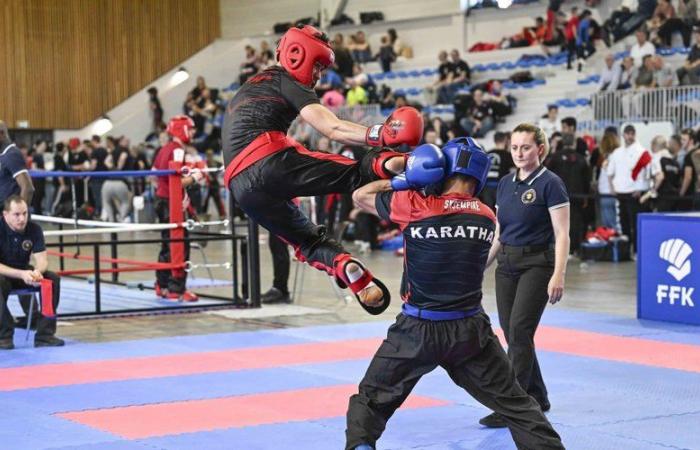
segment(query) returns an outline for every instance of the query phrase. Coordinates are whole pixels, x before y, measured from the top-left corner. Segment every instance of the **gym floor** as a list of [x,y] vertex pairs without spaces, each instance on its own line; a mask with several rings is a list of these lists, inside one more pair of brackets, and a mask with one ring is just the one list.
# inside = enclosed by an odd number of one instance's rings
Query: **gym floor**
[[[399,300],[381,317],[368,316],[359,306],[336,295],[326,275],[300,264],[294,305],[270,305],[257,310],[227,310],[64,321],[59,322],[58,335],[68,341],[66,347],[33,349],[23,330],[15,331],[16,350],[3,352],[0,362],[0,402],[7,412],[0,423],[3,449],[292,449],[341,449],[344,443],[344,418],[348,398],[356,389],[370,359],[399,309]],[[569,449],[700,449],[700,334],[697,327],[636,320],[636,274],[635,263],[597,263],[582,265],[575,259],[570,261],[564,301],[547,309],[537,337],[538,353],[553,407],[547,415]],[[379,449],[515,449],[508,431],[483,429],[476,421],[489,412],[455,386],[440,368],[422,379],[403,408],[396,413],[378,444]],[[400,282],[401,259],[385,251],[363,256],[371,269],[396,293]],[[492,268],[485,276],[484,305],[497,329]],[[143,247],[120,250],[120,257],[152,260],[158,249]],[[271,284],[271,262],[265,244],[261,244],[262,290]],[[231,260],[226,246],[211,246],[205,249],[210,262]],[[73,301],[90,305],[93,285],[86,283],[82,299],[63,299],[67,308]],[[125,279],[146,281],[150,274],[124,274]],[[231,279],[224,269],[214,269],[215,279]],[[209,291],[226,295],[231,287],[219,286]],[[297,265],[292,263],[291,290]],[[152,291],[123,291],[141,293],[147,297]]]

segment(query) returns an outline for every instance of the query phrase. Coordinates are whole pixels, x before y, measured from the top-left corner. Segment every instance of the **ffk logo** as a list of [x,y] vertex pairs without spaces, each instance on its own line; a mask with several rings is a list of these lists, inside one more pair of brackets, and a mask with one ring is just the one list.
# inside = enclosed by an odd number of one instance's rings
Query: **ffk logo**
[[659,253],[659,257],[663,260],[668,262],[667,272],[671,275],[679,282],[691,272],[691,262],[689,258],[693,251],[689,244],[680,239],[670,239],[663,242],[660,247]]

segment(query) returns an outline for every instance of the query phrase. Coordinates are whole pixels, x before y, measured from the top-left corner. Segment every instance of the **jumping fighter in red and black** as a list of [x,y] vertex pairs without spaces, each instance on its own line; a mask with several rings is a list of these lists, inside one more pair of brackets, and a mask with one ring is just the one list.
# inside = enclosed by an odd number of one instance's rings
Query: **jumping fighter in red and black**
[[364,309],[373,314],[379,314],[388,306],[390,298],[387,288],[340,245],[328,236],[323,227],[313,224],[291,201],[294,197],[350,192],[371,181],[391,178],[404,171],[406,156],[392,151],[371,150],[361,159],[356,161],[337,155],[311,151],[287,136],[288,129],[295,118],[299,115],[321,133],[332,140],[352,145],[368,145],[372,147],[397,146],[402,144],[417,145],[422,135],[423,123],[421,115],[413,108],[398,108],[384,124],[367,127],[340,119],[321,104],[313,89],[322,71],[334,62],[334,54],[325,35],[311,26],[302,26],[289,29],[280,40],[276,54],[278,64],[249,79],[239,90],[227,107],[222,134],[224,158],[226,167],[224,179],[242,210],[252,219],[293,246],[299,259],[335,277],[339,285],[350,287]]

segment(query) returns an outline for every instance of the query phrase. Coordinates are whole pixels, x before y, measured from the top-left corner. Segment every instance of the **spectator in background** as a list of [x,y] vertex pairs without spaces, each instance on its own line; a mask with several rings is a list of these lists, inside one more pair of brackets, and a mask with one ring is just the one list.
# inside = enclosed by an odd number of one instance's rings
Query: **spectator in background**
[[466,61],[461,56],[457,49],[453,49],[450,53],[450,55],[452,66],[451,68],[453,72],[452,84],[459,88],[471,83],[471,72],[470,67]]
[[[698,22],[698,0],[678,0],[678,17],[688,26],[688,30],[692,29]],[[690,43],[688,40],[687,44],[684,40],[685,47],[690,47]]]
[[343,81],[340,76],[336,71],[331,68],[327,68],[329,69],[324,70],[317,84],[314,88],[319,98],[323,97],[324,94],[329,91],[338,88],[342,89],[343,85]]
[[[44,207],[48,197],[52,199],[53,189],[49,194],[47,186],[52,186],[50,179],[42,178],[36,178],[32,180],[35,188],[35,192],[32,201],[32,207],[34,212],[40,214],[48,213],[48,209]],[[53,170],[51,169],[47,169],[47,162],[50,161],[52,166],[52,154],[47,154],[48,146],[45,140],[37,140],[34,146],[33,157],[33,169],[42,170]]]
[[494,119],[497,121],[505,121],[505,117],[513,112],[515,101],[514,97],[507,95],[500,80],[494,80],[490,83],[488,83],[488,91],[485,99],[490,103],[493,111]]
[[257,62],[258,70],[263,70],[268,67],[275,64],[275,58],[273,53],[269,46],[268,41],[264,40],[260,42],[260,51]]
[[688,134],[688,151],[684,159],[683,166],[683,177],[680,192],[681,196],[688,196],[692,199],[685,204],[692,210],[696,211],[700,210],[700,184],[698,181],[698,174],[700,174],[700,147],[696,147],[697,139],[697,134],[690,129],[682,131]]
[[576,54],[576,46],[577,32],[579,23],[578,8],[573,6],[571,9],[571,13],[565,25],[564,34],[566,42],[567,54],[567,70],[572,70],[572,64]]
[[452,83],[452,79],[454,75],[452,68],[452,64],[448,61],[448,55],[446,51],[443,50],[438,53],[439,64],[440,63],[437,69],[438,73],[438,78],[427,88],[432,91],[437,91],[437,103],[448,103],[449,93],[448,95],[447,87]]
[[494,135],[494,146],[487,154],[491,162],[490,170],[489,170],[486,183],[482,191],[479,196],[481,200],[495,211],[496,195],[497,186],[500,179],[515,170],[515,166],[509,148],[509,133],[498,131]]
[[648,40],[648,30],[641,28],[637,30],[635,34],[637,42],[631,47],[629,55],[634,61],[635,67],[640,68],[643,64],[643,60],[646,55],[653,55],[656,53],[656,49],[653,43]]
[[679,0],[679,16],[671,17],[667,17],[665,21],[660,26],[657,33],[660,44],[666,47],[672,47],[672,35],[677,32],[681,34],[684,47],[690,47],[692,26],[697,18],[697,5],[696,0],[692,0],[695,5],[695,18],[687,19],[690,15],[685,0]]
[[[70,217],[72,212],[70,181],[64,177],[54,177],[55,195],[53,201],[49,210],[51,214],[60,217]],[[79,138],[71,138],[68,146],[62,142],[58,142],[55,146],[53,170],[62,172],[71,170],[68,164],[69,146],[79,146]]]
[[679,164],[683,167],[685,160],[685,156],[695,147],[694,136],[694,130],[687,128],[682,130],[680,138],[681,142],[681,147],[677,154],[677,160]]
[[381,36],[381,43],[379,51],[375,58],[380,62],[380,64],[383,72],[386,73],[391,71],[391,65],[396,59],[396,55],[394,51],[393,47],[388,36]]
[[201,95],[203,90],[207,88],[206,82],[203,76],[198,76],[196,79],[196,84],[194,88],[190,91],[190,95],[191,94],[189,98],[193,99],[197,102]]
[[562,140],[566,140],[565,136],[572,136],[571,140],[573,141],[572,145],[577,153],[581,155],[586,159],[588,155],[588,147],[584,139],[577,137],[577,120],[573,117],[569,117],[562,118],[561,123],[561,128]]
[[369,42],[366,39],[365,33],[361,30],[358,30],[354,36],[355,40],[353,45],[352,52],[353,60],[358,63],[363,64],[368,62],[372,60],[372,54]]
[[654,69],[653,76],[654,74],[654,86],[660,88],[678,86],[678,80],[676,75],[676,71],[668,65],[660,55],[654,55],[652,58],[652,65]]
[[605,132],[601,140],[599,151],[600,154],[599,163],[594,174],[597,179],[597,188],[600,225],[604,227],[620,230],[618,220],[617,207],[617,200],[611,189],[610,180],[607,175],[607,171],[610,156],[620,145],[619,139],[617,131],[614,127],[609,127]]
[[629,89],[633,86],[635,75],[636,77],[636,71],[633,58],[629,56],[625,56],[621,64],[620,81],[618,85],[618,89],[621,90]]
[[676,210],[677,198],[679,194],[681,177],[681,168],[667,147],[667,142],[665,137],[661,136],[657,136],[651,141],[652,155],[651,175],[653,178],[653,186],[651,190],[651,197],[656,197],[654,202],[655,210],[660,212]]
[[348,83],[350,87],[346,94],[346,104],[350,107],[361,104],[368,104],[368,98],[366,90],[353,78],[350,78]]
[[554,104],[550,104],[547,108],[547,112],[538,122],[538,127],[542,129],[548,138],[552,136],[556,132],[562,132],[561,123],[558,118],[558,106]]
[[[90,171],[99,172],[104,172],[108,171],[105,161],[108,155],[106,148],[103,147],[101,141],[100,136],[96,135],[92,135],[92,151],[90,157]],[[91,177],[89,183],[91,196],[94,200],[95,210],[95,215],[99,217],[102,210],[102,199],[101,195],[102,189],[105,179]]]
[[484,137],[487,133],[493,129],[495,125],[493,117],[493,112],[489,103],[485,101],[484,94],[480,89],[476,89],[473,93],[473,97],[474,103],[468,116],[461,119],[460,124],[467,134],[469,136],[480,138]]
[[611,53],[607,53],[604,59],[605,64],[599,76],[598,89],[600,92],[609,91],[611,92],[617,90],[620,80],[622,69],[621,64],[616,64],[614,55]]
[[607,174],[610,179],[611,193],[616,196],[620,207],[620,222],[622,233],[628,237],[632,248],[636,250],[636,228],[637,216],[641,208],[639,201],[641,196],[649,187],[651,155],[636,141],[636,131],[633,125],[628,125],[623,129],[624,143],[611,154],[607,168]]
[[696,26],[693,30],[694,42],[682,67],[677,69],[677,75],[681,85],[693,85],[700,84],[700,26]]
[[636,73],[634,80],[634,85],[635,89],[650,89],[656,87],[655,82],[654,72],[655,72],[653,59],[653,55],[644,55],[643,62],[641,67],[637,68]]
[[412,57],[408,55],[409,49],[402,41],[398,36],[396,31],[393,27],[387,30],[387,34],[389,38],[389,42],[392,46],[394,53],[396,57],[403,56],[408,58]]
[[[90,157],[90,153],[92,149],[90,140],[85,140],[82,142],[78,141],[78,142],[73,141],[69,147],[68,164],[72,171],[80,172],[90,170],[90,165],[89,161]],[[76,207],[80,210],[86,202],[86,197],[85,186],[83,182],[84,178],[81,177],[74,180],[75,192],[75,201]],[[71,181],[67,180],[70,186]]]
[[578,253],[586,231],[585,227],[584,212],[588,204],[588,196],[590,192],[591,176],[589,167],[584,156],[578,153],[575,148],[575,134],[562,134],[562,148],[553,153],[547,164],[547,168],[560,177],[567,189],[570,201],[570,226],[569,230],[570,242],[570,254]]
[[255,48],[250,45],[245,45],[245,59],[240,65],[239,84],[242,85],[250,78],[258,72],[258,60]]
[[[206,177],[207,188],[207,194],[201,205],[199,212],[202,213],[207,213],[209,205],[209,201],[212,200],[221,220],[225,219],[226,213],[221,196],[221,186],[219,180],[220,172],[209,172]],[[220,169],[223,167],[223,163],[217,159],[213,150],[209,148],[206,152],[206,166],[210,169]]]
[[341,33],[337,33],[334,37],[332,45],[335,56],[334,66],[337,72],[343,79],[353,76],[353,61],[351,53],[344,43],[344,38]]
[[587,9],[582,12],[582,13],[579,19],[579,23],[576,32],[576,47],[578,62],[578,71],[581,72],[583,65],[588,57],[595,53],[595,48],[592,37],[591,20],[591,11]]
[[151,132],[156,132],[163,124],[163,110],[158,95],[158,91],[156,87],[150,87],[147,91],[149,98],[149,107],[152,123],[152,127]]
[[[102,187],[102,211],[101,216],[102,220],[111,222],[120,221],[126,223],[130,222],[129,214],[130,208],[130,194],[127,180],[123,177],[119,176],[106,179]],[[108,154],[104,162],[108,171],[119,171],[123,170],[128,158],[128,147],[123,147],[117,144],[112,140],[108,145]]]
[[321,103],[325,106],[332,109],[342,107],[345,103],[345,97],[340,86],[337,86],[324,93],[321,99]]

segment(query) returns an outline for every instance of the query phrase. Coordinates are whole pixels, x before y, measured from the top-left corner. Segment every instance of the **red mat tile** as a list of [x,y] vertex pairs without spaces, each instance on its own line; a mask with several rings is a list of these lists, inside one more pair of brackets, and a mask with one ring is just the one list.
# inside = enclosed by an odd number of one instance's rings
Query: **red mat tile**
[[374,354],[381,340],[374,338],[370,339],[273,346],[149,357],[144,357],[70,363],[39,365],[0,369],[0,391],[113,381],[231,371],[249,369],[258,369],[299,364],[328,362],[368,358]]
[[[173,376],[298,365],[370,358],[379,346],[381,338],[273,346],[210,352],[60,364],[52,364],[0,369],[0,391],[4,391],[77,384]],[[553,327],[540,327],[536,340],[537,349],[580,356],[696,372],[700,372],[700,346],[656,341]]]
[[[297,421],[305,421],[344,416],[347,410],[349,397],[357,391],[357,385],[336,386],[202,400],[64,413],[56,414],[60,417],[129,439],[137,439],[167,435]],[[415,395],[411,395],[401,408],[422,408],[448,405],[449,402]]]

